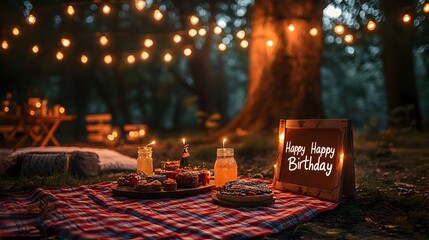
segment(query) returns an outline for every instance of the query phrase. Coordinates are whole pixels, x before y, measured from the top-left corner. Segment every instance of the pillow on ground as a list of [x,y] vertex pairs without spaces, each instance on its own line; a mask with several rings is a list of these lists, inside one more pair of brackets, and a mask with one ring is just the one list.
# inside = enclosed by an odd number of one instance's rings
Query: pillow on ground
[[7,176],[11,177],[19,175],[20,171],[19,167],[17,163],[17,156],[10,156],[2,154],[0,154],[0,176]]
[[50,153],[48,154],[32,153],[22,155],[21,168],[21,175],[30,177],[35,175],[40,176],[48,176],[56,174],[63,174],[67,169],[67,164],[66,157],[64,153],[56,153],[54,154]]
[[75,151],[71,153],[69,165],[69,170],[71,174],[75,174],[79,176],[86,177],[94,177],[99,176],[100,172],[99,157],[96,153],[92,152]]

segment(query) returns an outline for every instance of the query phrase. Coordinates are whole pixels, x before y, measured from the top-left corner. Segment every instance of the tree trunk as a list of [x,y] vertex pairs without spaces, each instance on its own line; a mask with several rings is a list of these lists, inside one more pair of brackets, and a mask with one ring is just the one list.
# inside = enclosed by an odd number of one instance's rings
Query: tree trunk
[[[244,108],[234,120],[213,137],[220,136],[235,131],[239,128],[250,132],[270,131],[277,127],[280,118],[318,118],[323,117],[323,109],[321,97],[320,74],[322,47],[322,13],[325,1],[311,0],[296,1],[290,0],[256,0],[253,11],[250,52],[248,92]],[[317,36],[311,36],[308,31],[312,28],[317,28],[318,32]],[[273,47],[266,46],[269,40],[273,41]],[[288,29],[291,23],[295,28],[293,32]]]
[[382,32],[382,36],[384,47],[382,58],[384,64],[385,82],[388,103],[389,117],[389,127],[396,128],[412,127],[413,128],[422,129],[422,123],[413,65],[413,56],[414,32],[413,19],[408,23],[402,23],[402,17],[405,9],[415,6],[416,1],[412,0],[406,0],[394,1],[382,0],[380,5],[386,19],[383,25]]

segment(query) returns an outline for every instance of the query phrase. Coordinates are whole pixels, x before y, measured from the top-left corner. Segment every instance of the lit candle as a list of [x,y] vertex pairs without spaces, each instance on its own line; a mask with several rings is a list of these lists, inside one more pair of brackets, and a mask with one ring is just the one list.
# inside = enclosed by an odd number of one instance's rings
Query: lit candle
[[191,157],[190,156],[189,150],[188,147],[189,149],[189,144],[186,144],[186,139],[184,138],[182,138],[183,147],[182,156],[180,162],[180,167],[183,168],[189,165],[188,164],[187,158]]
[[225,143],[227,140],[227,138],[224,138],[223,141],[223,148],[225,148]]
[[146,147],[150,147],[148,146],[152,145],[156,143],[156,141],[152,141],[152,142],[146,145],[144,146]]
[[223,144],[222,148],[218,148],[217,151],[217,157],[216,161],[214,165],[215,183],[215,187],[221,187],[228,181],[237,179],[237,164],[234,158],[234,149],[232,148],[225,148],[225,144],[228,138],[224,138],[222,144]]

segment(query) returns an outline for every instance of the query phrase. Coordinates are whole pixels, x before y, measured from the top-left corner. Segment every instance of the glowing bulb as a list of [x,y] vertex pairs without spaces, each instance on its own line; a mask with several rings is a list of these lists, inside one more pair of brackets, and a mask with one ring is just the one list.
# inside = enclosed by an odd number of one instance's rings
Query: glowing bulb
[[65,112],[65,108],[64,107],[60,107],[58,111],[60,112],[58,113],[64,114]]
[[61,41],[62,45],[65,47],[69,47],[71,43],[71,41],[70,40],[66,38],[62,38]]
[[143,60],[147,60],[149,57],[150,56],[148,52],[144,51],[141,53],[141,59]]
[[152,39],[145,39],[144,42],[144,46],[148,48],[152,46],[154,43]]
[[218,35],[222,33],[222,28],[218,26],[217,25],[214,29],[214,33]]
[[110,135],[107,135],[107,139],[110,141],[114,141],[115,137],[111,134],[108,134]]
[[105,55],[104,57],[104,61],[106,64],[110,64],[111,63],[113,59],[111,55]]
[[290,31],[294,31],[295,30],[295,26],[293,24],[289,24],[288,27],[289,32]]
[[154,16],[153,14],[155,20],[160,21],[163,17],[163,16],[162,12],[158,9],[157,8],[154,12]]
[[370,20],[367,24],[367,28],[370,32],[371,31],[375,30],[376,26],[376,23],[374,21]]
[[81,55],[81,58],[80,59],[83,64],[86,64],[88,61],[89,60],[87,56],[85,55]]
[[29,24],[32,25],[36,23],[36,17],[34,15],[30,14],[27,18],[28,19],[26,19]]
[[222,43],[218,45],[218,49],[221,51],[225,51],[227,46],[223,43]]
[[35,111],[34,110],[30,110],[29,114],[32,116],[36,115],[35,114]]
[[312,36],[315,36],[319,33],[318,32],[317,28],[312,28],[309,30],[309,34]]
[[7,112],[5,113],[9,112],[10,108],[9,110],[9,107],[4,107],[4,112]]
[[197,35],[197,30],[193,29],[190,29],[188,32],[189,36],[194,37]]
[[343,34],[345,31],[345,30],[344,26],[340,25],[338,25],[334,27],[334,32],[338,34],[339,35]]
[[107,37],[103,35],[103,37],[102,35],[99,39],[100,44],[104,46],[108,44],[109,41]]
[[248,41],[243,39],[240,43],[240,46],[243,48],[247,48],[249,44]]
[[139,135],[143,136],[144,134],[145,136],[145,130],[144,129],[140,129],[139,131]]
[[106,6],[105,4],[102,8],[102,12],[107,15],[108,14],[112,11],[111,10],[110,6],[106,4]]
[[268,47],[272,47],[274,44],[275,43],[271,40],[268,40],[266,43],[266,44]]
[[73,6],[71,5],[70,4],[67,8],[67,14],[71,16],[75,14],[75,10]]
[[3,40],[5,41],[2,41],[2,45],[1,43],[2,48],[6,50],[7,48],[8,50],[9,45],[7,41]]
[[146,6],[146,2],[142,0],[136,0],[135,2],[135,6],[138,11],[142,11],[145,7]]
[[172,55],[170,53],[166,53],[164,56],[164,61],[167,62],[171,62],[172,60]]
[[196,25],[199,21],[199,18],[193,15],[193,16],[190,17],[190,22],[192,25]]
[[32,52],[35,54],[37,54],[39,52],[39,48],[38,45],[34,45],[32,48]]
[[175,43],[179,43],[180,42],[182,38],[179,34],[175,34],[173,38],[173,40]]
[[428,13],[429,11],[429,3],[425,3],[427,4],[424,4],[423,8],[423,12]]
[[206,34],[206,30],[203,28],[202,28],[198,30],[198,33],[200,36],[204,36]]
[[111,134],[114,138],[118,137],[118,132],[117,131],[113,131]]
[[36,108],[40,108],[41,106],[41,102],[36,102],[35,105]]
[[353,35],[349,34],[348,34],[344,36],[344,41],[348,43],[354,42],[353,41]]
[[192,50],[189,48],[185,48],[183,52],[185,56],[190,56],[192,54]]
[[237,38],[242,39],[245,37],[245,31],[243,30],[241,30],[236,33]]
[[12,29],[12,34],[16,36],[17,36],[21,33],[20,32],[19,28],[15,27]]
[[62,60],[64,58],[64,54],[60,51],[59,50],[56,54],[56,58],[59,60]]
[[408,14],[404,14],[406,15],[403,15],[402,21],[405,23],[407,23],[411,21],[411,16]]
[[129,64],[133,64],[135,61],[135,56],[134,55],[130,55],[127,57],[127,61]]

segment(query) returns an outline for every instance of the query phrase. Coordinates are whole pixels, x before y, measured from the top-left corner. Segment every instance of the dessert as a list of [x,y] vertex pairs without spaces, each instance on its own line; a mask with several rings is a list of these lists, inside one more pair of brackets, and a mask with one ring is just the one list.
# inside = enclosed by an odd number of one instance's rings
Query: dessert
[[177,173],[176,177],[177,185],[178,188],[194,188],[198,187],[199,183],[199,176],[198,172],[180,172],[182,173]]
[[168,160],[164,162],[163,161],[164,170],[169,171],[174,171],[178,169],[179,169],[180,165],[180,161],[178,160]]
[[178,172],[172,171],[162,171],[161,174],[166,176],[167,180],[168,178],[175,179]]
[[155,180],[151,182],[152,186],[152,191],[161,191],[162,183],[160,181],[156,180]]
[[144,184],[139,187],[139,191],[144,192],[151,192],[153,191],[153,187],[152,182],[148,182]]
[[165,181],[166,180],[166,176],[164,175],[150,175],[146,178],[148,181],[152,181],[157,180],[161,182],[161,183]]
[[120,176],[117,181],[119,187],[120,186],[128,186],[128,178],[127,180],[124,176]]
[[163,184],[164,190],[167,191],[173,191],[177,189],[177,183],[175,179],[174,179],[168,178],[170,179],[165,180]]
[[202,171],[199,171],[199,185],[205,186],[206,185],[210,182],[208,171],[204,170],[200,170]]
[[245,180],[233,180],[225,183],[225,185],[220,188],[217,193],[217,197],[222,200],[236,202],[260,202],[269,200],[273,198],[273,193],[271,189],[265,184],[261,184],[253,181]]
[[147,180],[140,180],[137,184],[137,185],[134,190],[137,191],[144,191],[144,187],[143,187],[147,182]]

